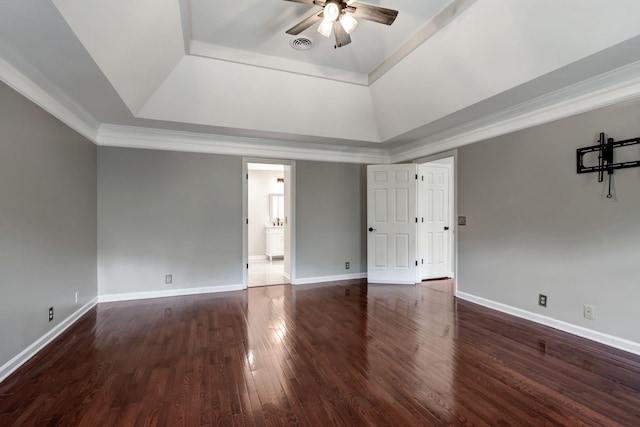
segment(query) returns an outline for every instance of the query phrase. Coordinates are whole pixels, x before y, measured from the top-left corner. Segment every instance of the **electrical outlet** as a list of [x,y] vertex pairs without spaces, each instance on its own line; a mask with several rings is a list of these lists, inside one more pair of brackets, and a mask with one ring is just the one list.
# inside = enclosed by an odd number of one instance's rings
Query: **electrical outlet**
[[75,293],[75,303],[77,304],[79,301],[79,293],[77,290]]
[[49,310],[49,322],[51,322],[54,318],[54,307],[50,307]]
[[350,269],[350,262],[345,262],[345,269]]
[[584,305],[584,317],[587,319],[594,320],[594,307],[589,305]]
[[539,294],[539,298],[538,302],[539,306],[546,307],[547,305],[547,296],[542,294]]
[[172,275],[170,274],[166,275],[165,276],[165,284],[172,284]]

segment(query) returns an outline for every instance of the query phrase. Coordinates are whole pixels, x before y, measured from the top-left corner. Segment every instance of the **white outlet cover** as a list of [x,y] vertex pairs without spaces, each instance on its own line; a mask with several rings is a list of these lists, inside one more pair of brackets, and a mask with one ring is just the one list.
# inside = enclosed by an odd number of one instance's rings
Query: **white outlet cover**
[[594,307],[592,306],[585,305],[584,308],[584,317],[591,320],[594,320],[595,317],[594,312]]

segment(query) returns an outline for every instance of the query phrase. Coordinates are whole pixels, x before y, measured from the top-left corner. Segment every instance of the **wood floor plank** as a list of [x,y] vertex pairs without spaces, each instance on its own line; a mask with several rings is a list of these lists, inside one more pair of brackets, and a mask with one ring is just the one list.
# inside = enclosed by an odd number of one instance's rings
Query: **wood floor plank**
[[280,285],[237,292],[101,304],[96,307],[0,385],[0,426],[329,426],[495,426],[640,425],[640,357],[454,298],[451,281],[426,282],[416,286],[368,285],[363,280],[304,286]]

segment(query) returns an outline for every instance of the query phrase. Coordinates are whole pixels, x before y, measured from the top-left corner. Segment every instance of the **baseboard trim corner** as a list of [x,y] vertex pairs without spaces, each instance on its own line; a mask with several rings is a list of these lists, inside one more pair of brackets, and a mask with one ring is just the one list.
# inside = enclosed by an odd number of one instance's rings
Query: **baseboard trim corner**
[[566,322],[534,313],[518,308],[494,301],[463,292],[457,291],[456,297],[482,306],[547,326],[602,344],[621,350],[638,355],[640,355],[640,343],[635,342],[622,338],[586,328]]
[[354,273],[352,274],[337,275],[331,276],[327,276],[304,278],[300,278],[292,281],[292,285],[297,285],[312,284],[326,282],[333,282],[338,281],[358,279],[362,279],[367,277],[367,273]]
[[97,304],[99,298],[95,297],[51,329],[17,355],[0,367],[0,383],[3,381],[24,364],[65,331],[86,313]]
[[247,288],[241,284],[229,285],[206,287],[173,289],[156,291],[149,291],[114,294],[104,294],[98,296],[98,302],[100,303],[126,301],[159,298],[203,294],[236,291],[243,290]]

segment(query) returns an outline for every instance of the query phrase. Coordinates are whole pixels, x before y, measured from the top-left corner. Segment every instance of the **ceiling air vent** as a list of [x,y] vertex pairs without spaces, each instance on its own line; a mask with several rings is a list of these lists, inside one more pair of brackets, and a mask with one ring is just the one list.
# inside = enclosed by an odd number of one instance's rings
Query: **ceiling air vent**
[[300,51],[309,50],[312,46],[313,44],[311,40],[307,38],[303,37],[298,37],[300,38],[292,39],[290,43],[291,47],[295,49]]

